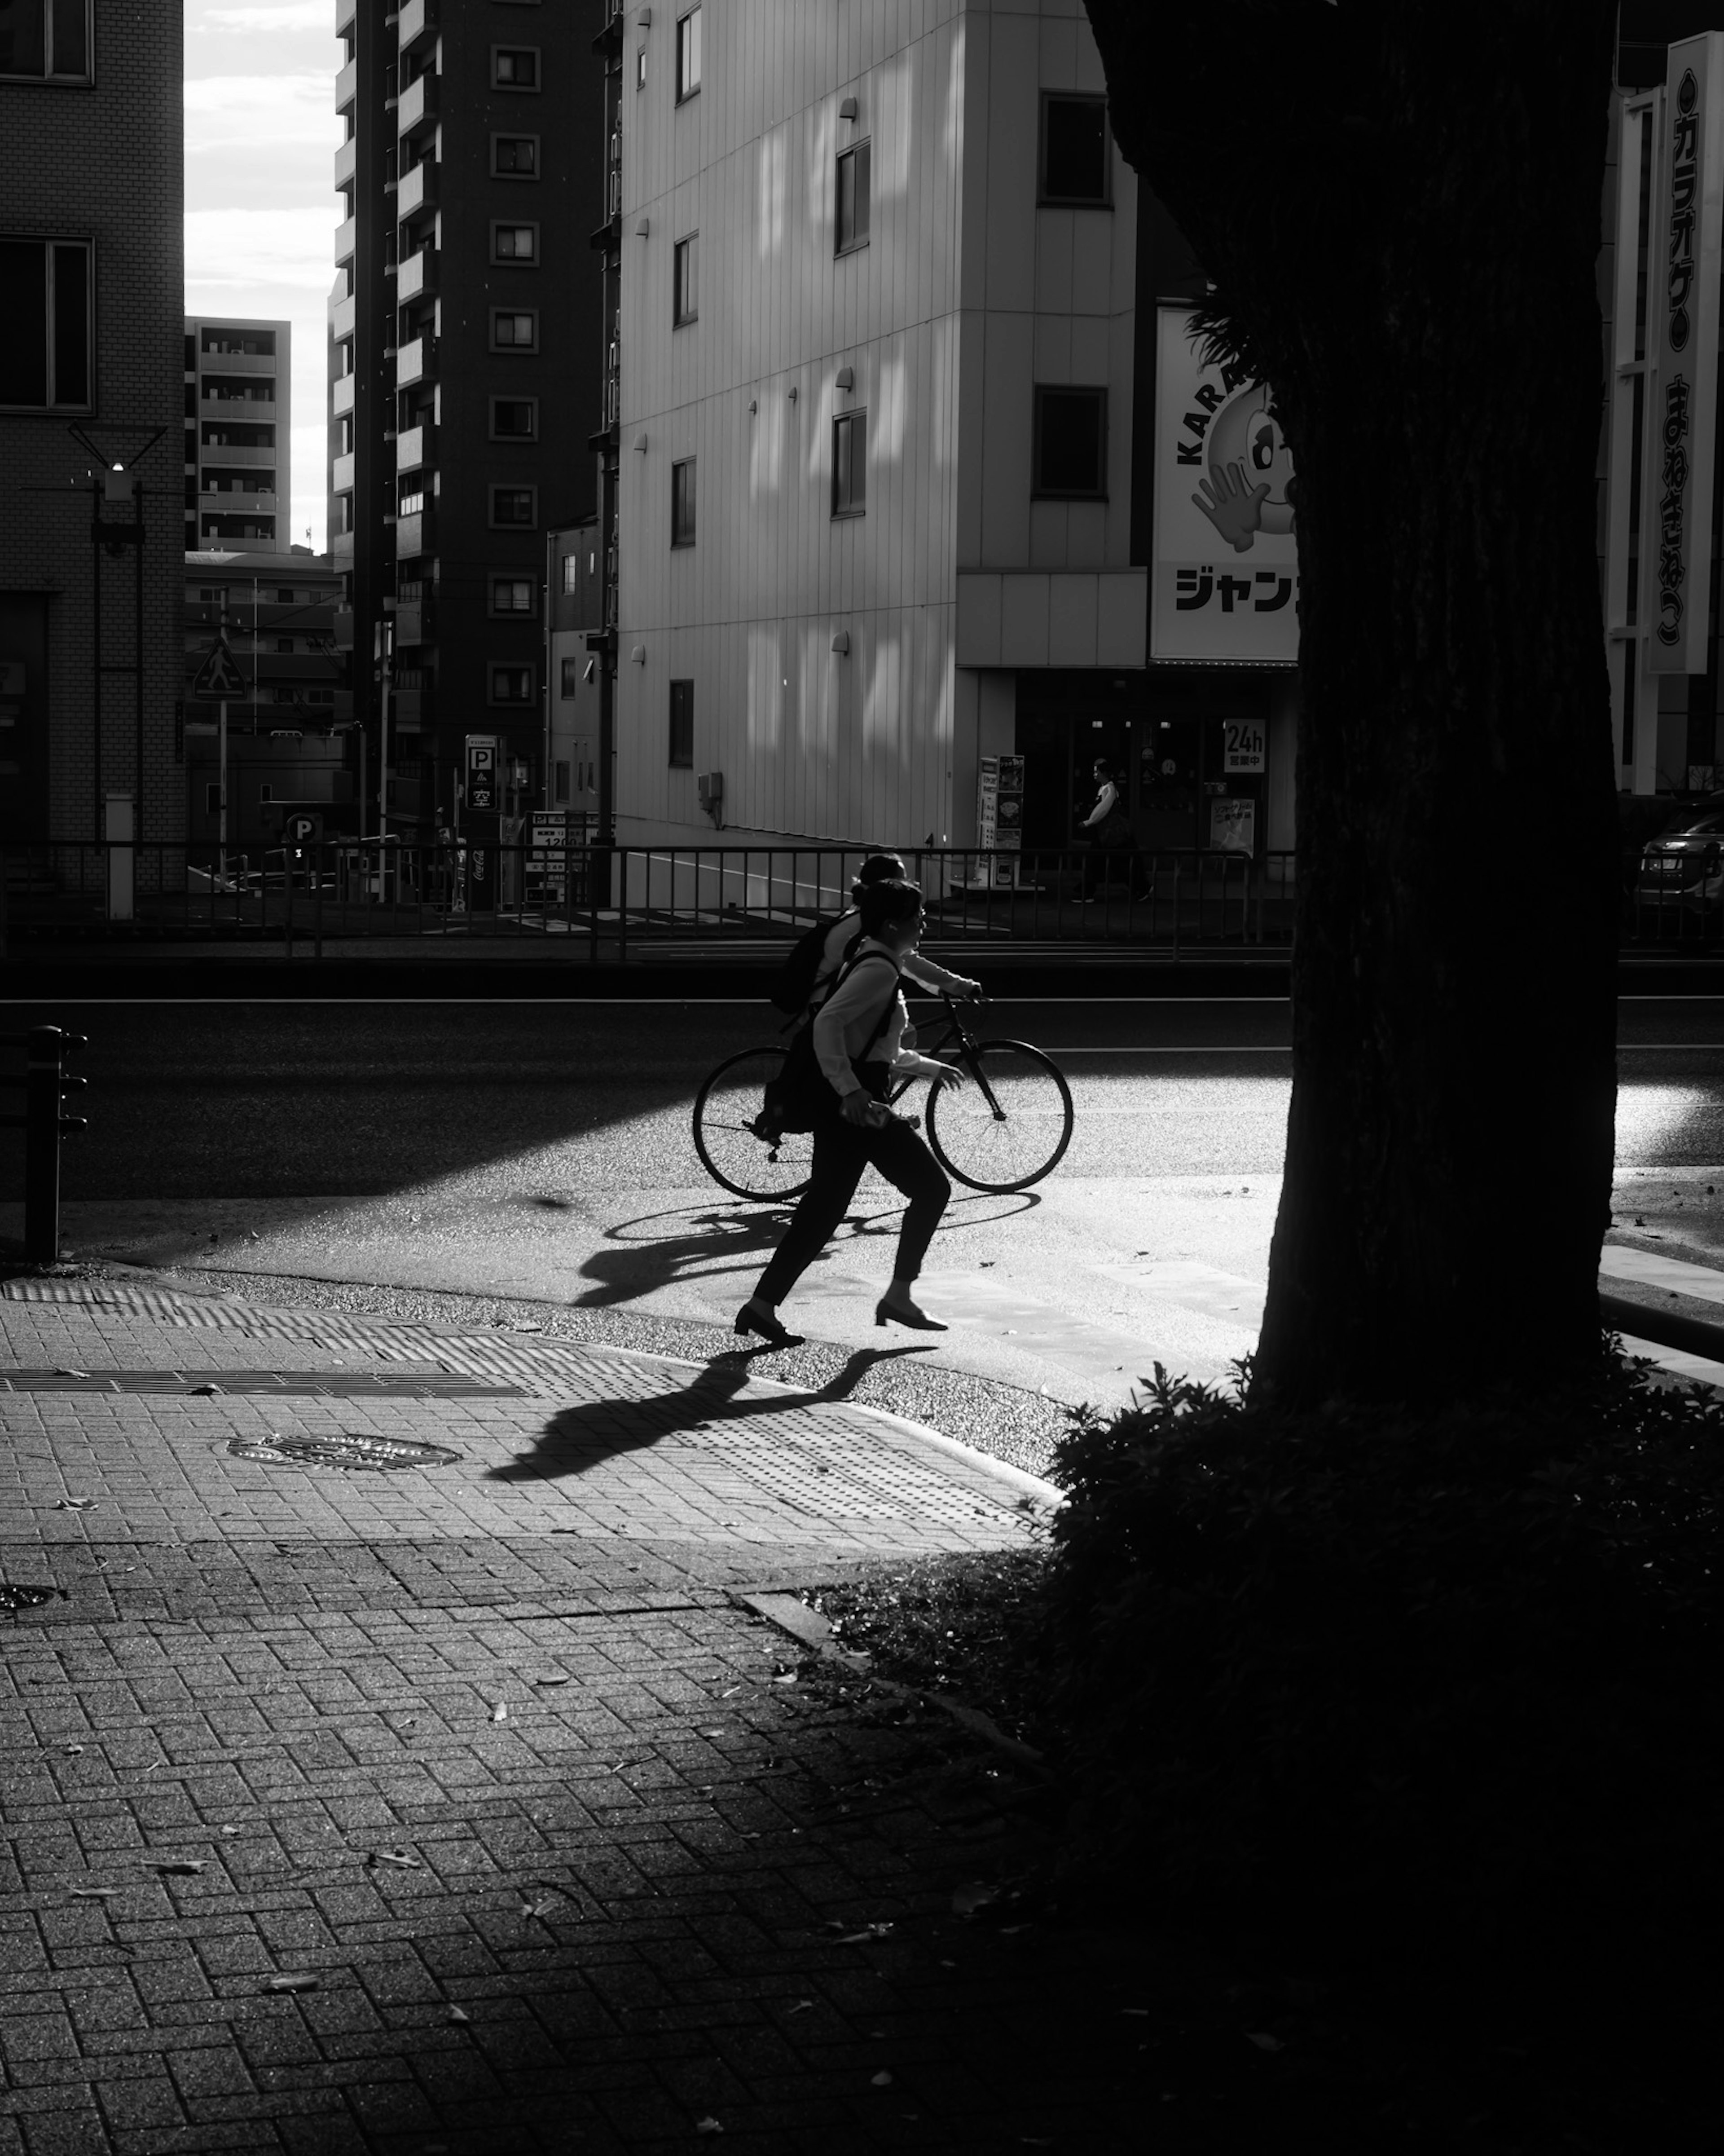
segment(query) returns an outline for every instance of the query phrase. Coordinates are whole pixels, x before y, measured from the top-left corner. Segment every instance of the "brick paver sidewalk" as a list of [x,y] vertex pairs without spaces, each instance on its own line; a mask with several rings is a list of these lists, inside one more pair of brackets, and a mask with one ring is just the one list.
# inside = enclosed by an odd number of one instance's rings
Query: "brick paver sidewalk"
[[[732,1599],[733,1588],[830,1578],[859,1558],[1017,1543],[1048,1494],[1024,1476],[885,1416],[750,1379],[746,1360],[693,1366],[495,1334],[478,1338],[95,1284],[23,1282],[0,1297],[0,1586],[54,1590],[0,1619],[0,2153],[249,2150],[582,2151],[680,2146],[723,2132],[727,2149],[1127,2148],[1128,2021],[1103,2031],[1101,2056],[1049,2043],[1047,1985],[1075,1982],[1011,1925],[983,1938],[952,1912],[953,1887],[998,1868],[1016,1797],[1008,1769],[945,1723],[807,1664],[793,1642]],[[407,1469],[368,1464],[413,1446],[436,1448]]]

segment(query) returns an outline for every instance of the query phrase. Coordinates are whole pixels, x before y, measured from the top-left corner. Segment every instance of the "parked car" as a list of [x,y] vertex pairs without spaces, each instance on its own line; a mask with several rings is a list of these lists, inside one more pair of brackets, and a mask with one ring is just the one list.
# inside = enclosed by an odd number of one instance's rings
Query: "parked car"
[[1716,906],[1724,892],[1724,792],[1681,807],[1660,834],[1643,847],[1635,889],[1635,897],[1641,904],[1680,902],[1686,906],[1708,908]]

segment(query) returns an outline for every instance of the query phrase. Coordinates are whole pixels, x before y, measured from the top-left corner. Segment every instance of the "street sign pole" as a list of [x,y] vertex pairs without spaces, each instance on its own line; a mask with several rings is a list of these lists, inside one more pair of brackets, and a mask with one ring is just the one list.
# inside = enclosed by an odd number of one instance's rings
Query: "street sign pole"
[[218,874],[221,882],[225,883],[227,875],[226,855],[228,836],[228,704],[224,696],[219,705],[218,739]]

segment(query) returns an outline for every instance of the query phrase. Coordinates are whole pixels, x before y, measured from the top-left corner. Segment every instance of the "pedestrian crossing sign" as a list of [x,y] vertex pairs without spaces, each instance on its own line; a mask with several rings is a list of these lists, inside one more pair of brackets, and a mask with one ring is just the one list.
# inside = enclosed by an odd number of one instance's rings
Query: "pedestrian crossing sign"
[[219,635],[192,684],[192,696],[202,699],[221,700],[244,697],[248,687],[224,637]]

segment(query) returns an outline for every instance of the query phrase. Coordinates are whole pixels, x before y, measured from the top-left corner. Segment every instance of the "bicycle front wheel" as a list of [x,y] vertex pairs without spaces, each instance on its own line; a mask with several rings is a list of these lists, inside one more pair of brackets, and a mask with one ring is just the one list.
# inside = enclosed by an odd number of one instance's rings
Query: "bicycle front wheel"
[[980,1043],[962,1065],[971,1081],[959,1090],[942,1085],[931,1088],[926,1111],[926,1137],[936,1157],[954,1178],[978,1191],[1001,1193],[1024,1189],[1049,1174],[1065,1153],[1074,1127],[1074,1106],[1065,1076],[1048,1056],[1027,1044],[998,1040]]
[[745,1050],[718,1065],[703,1084],[693,1111],[693,1141],[702,1164],[716,1182],[736,1196],[764,1201],[791,1200],[807,1188],[812,1166],[812,1135],[786,1133],[774,1143],[757,1129],[767,1082],[780,1075],[786,1050],[773,1047]]

